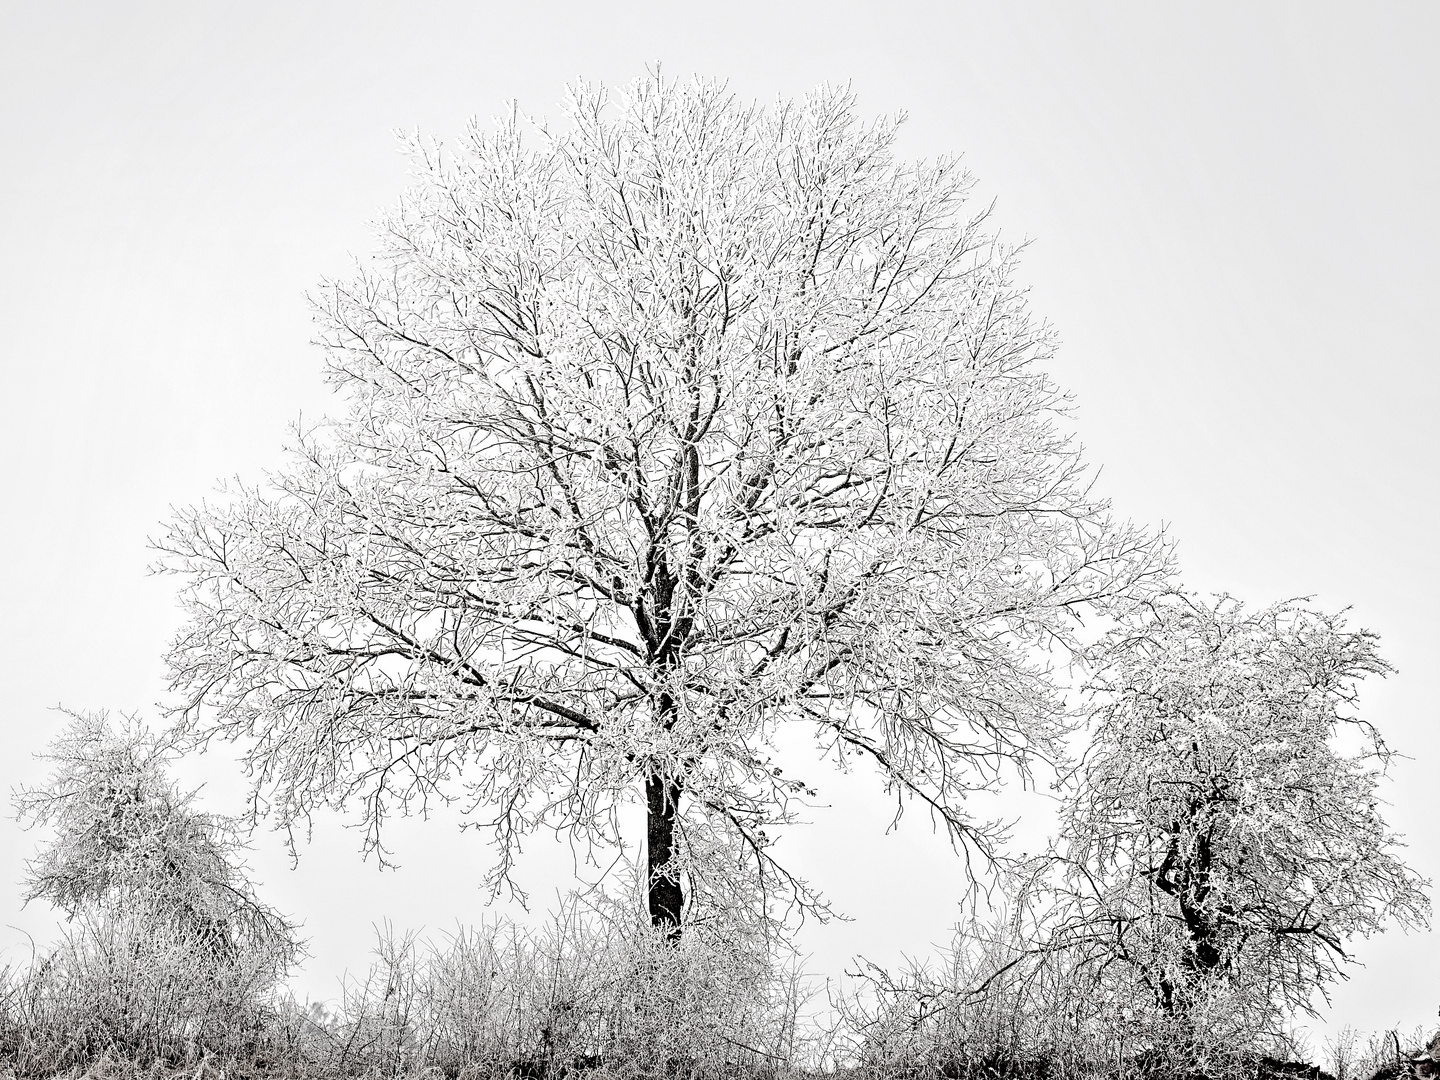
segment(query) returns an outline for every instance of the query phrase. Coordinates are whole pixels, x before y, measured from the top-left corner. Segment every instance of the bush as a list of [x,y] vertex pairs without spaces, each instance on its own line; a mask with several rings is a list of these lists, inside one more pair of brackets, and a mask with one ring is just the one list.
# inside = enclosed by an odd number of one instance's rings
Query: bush
[[771,1074],[793,1065],[803,1051],[796,1034],[800,997],[798,982],[781,971],[764,951],[738,948],[702,933],[689,933],[676,945],[642,920],[611,916],[571,904],[541,931],[531,932],[505,922],[457,932],[440,944],[385,930],[378,935],[377,961],[365,978],[348,983],[338,1013],[329,1016],[291,1003],[277,1027],[276,1057],[294,1061],[305,1070],[327,1074],[400,1076],[435,1070],[448,1077],[497,1075],[558,1076],[591,1069],[608,1076],[726,1076]]
[[107,1056],[140,1065],[193,1063],[205,1055],[231,1060],[252,1056],[274,1013],[269,1004],[275,980],[272,969],[252,953],[218,961],[211,942],[182,932],[172,920],[157,920],[147,913],[117,905],[89,907],[76,917],[63,941],[26,969],[5,971],[2,1051],[17,1073],[46,1074],[73,1067],[84,1068]]
[[1193,1010],[1185,1017],[1166,1016],[1155,1004],[1149,990],[1138,982],[1096,978],[1093,967],[1066,949],[1046,949],[1040,929],[1004,915],[988,923],[972,921],[960,927],[942,965],[914,965],[896,977],[872,967],[861,990],[838,1003],[852,1041],[848,1055],[858,1075],[867,1078],[947,1077],[954,1080],[1120,1078],[1144,1077],[1252,1080],[1304,1053],[1280,1031],[1268,1039],[1256,1039],[1252,1017],[1224,992],[1194,998]]

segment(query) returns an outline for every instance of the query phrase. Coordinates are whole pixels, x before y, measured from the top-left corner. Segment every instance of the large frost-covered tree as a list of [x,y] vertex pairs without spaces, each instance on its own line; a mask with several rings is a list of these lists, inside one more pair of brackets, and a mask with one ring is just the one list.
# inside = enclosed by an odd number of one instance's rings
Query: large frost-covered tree
[[1051,917],[1051,943],[1123,998],[1126,984],[1142,986],[1159,1019],[1252,1037],[1275,1029],[1287,1014],[1312,1007],[1312,996],[1344,973],[1351,940],[1378,932],[1390,918],[1402,926],[1424,925],[1430,910],[1421,880],[1402,860],[1397,839],[1384,821],[1376,787],[1393,755],[1375,727],[1355,707],[1359,682],[1390,670],[1377,653],[1375,636],[1299,601],[1251,612],[1227,596],[1209,604],[1196,596],[1172,593],[1154,602],[1146,616],[1117,629],[1099,653],[1092,742],[1063,809],[1060,852],[1063,877]]
[[494,887],[508,881],[519,840],[545,826],[600,844],[623,844],[616,812],[638,798],[647,817],[642,873],[651,920],[677,934],[683,914],[716,902],[757,911],[765,897],[815,898],[773,860],[770,843],[810,788],[775,765],[777,726],[805,724],[826,753],[869,760],[896,795],[924,804],[963,850],[990,852],[994,834],[965,812],[966,793],[996,783],[998,767],[1052,751],[1063,715],[1037,649],[1069,641],[1080,610],[1143,591],[1165,571],[1165,551],[1093,499],[1077,449],[1055,423],[1066,402],[1044,369],[1053,345],[1011,278],[1016,253],[989,234],[956,161],[910,164],[893,157],[895,123],[858,121],[848,92],[828,90],[765,110],[740,104],[716,82],[673,83],[649,77],[618,95],[579,85],[558,131],[506,119],[488,131],[473,125],[458,148],[412,143],[418,182],[380,227],[380,250],[354,280],[326,285],[316,303],[330,379],[349,404],[345,417],[298,436],[289,465],[265,482],[180,514],[161,543],[163,565],[181,574],[189,621],[169,653],[182,727],[198,741],[217,734],[243,741],[259,799],[288,827],[323,805],[357,804],[374,851],[387,813],[458,795],[495,830]]

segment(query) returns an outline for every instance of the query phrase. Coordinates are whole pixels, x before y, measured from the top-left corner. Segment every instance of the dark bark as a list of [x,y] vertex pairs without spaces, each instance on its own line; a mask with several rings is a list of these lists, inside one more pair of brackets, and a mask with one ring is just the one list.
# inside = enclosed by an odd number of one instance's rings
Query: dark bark
[[651,775],[646,777],[647,827],[647,897],[649,917],[653,926],[663,929],[668,940],[679,940],[684,896],[679,874],[674,865],[676,827],[682,786],[678,780]]
[[[1193,974],[1204,976],[1219,971],[1226,961],[1221,946],[1226,921],[1234,912],[1223,906],[1217,909],[1212,906],[1215,859],[1211,834],[1205,833],[1197,836],[1193,855],[1187,859],[1181,857],[1182,823],[1177,821],[1170,823],[1168,849],[1161,865],[1149,874],[1154,885],[1175,899],[1192,947],[1184,958],[1185,967]],[[1183,988],[1163,977],[1160,981],[1161,1005],[1167,1015],[1175,1015],[1185,1006]],[[1202,804],[1193,802],[1189,808],[1192,819],[1198,814]]]

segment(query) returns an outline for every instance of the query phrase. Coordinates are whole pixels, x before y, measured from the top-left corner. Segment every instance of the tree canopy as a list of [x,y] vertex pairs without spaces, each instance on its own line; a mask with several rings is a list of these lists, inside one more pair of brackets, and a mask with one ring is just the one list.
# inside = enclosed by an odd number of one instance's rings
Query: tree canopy
[[1112,521],[1060,419],[1067,402],[1046,371],[1054,343],[1013,278],[1017,252],[992,235],[956,160],[910,163],[894,157],[895,121],[862,122],[847,91],[828,89],[766,109],[742,104],[715,82],[675,83],[648,77],[617,95],[582,84],[573,89],[562,128],[526,125],[516,113],[452,147],[411,140],[417,182],[379,226],[379,250],[352,280],[326,283],[315,302],[329,379],[349,404],[344,416],[298,435],[282,471],[179,514],[160,543],[163,566],[181,575],[188,622],[168,654],[183,732],[241,740],[260,804],[289,828],[322,806],[356,806],[379,855],[386,815],[457,797],[494,835],[493,888],[508,882],[518,842],[537,828],[561,829],[597,846],[625,845],[617,811],[637,799],[648,815],[643,872],[651,920],[668,928],[720,907],[757,912],[776,896],[816,908],[818,897],[773,859],[773,838],[813,788],[778,767],[773,744],[780,724],[803,724],[826,754],[865,759],[897,795],[927,808],[963,850],[992,854],[995,832],[966,813],[966,794],[996,784],[1002,766],[1057,752],[1064,716],[1040,649],[1072,643],[1080,611],[1146,593],[1167,570],[1167,553],[1151,536]]
[[1423,880],[1401,860],[1398,839],[1384,822],[1376,787],[1393,755],[1376,729],[1355,707],[1359,682],[1390,670],[1378,654],[1374,635],[1298,600],[1251,611],[1224,595],[1212,603],[1178,592],[1156,601],[1146,617],[1117,629],[1103,648],[1093,685],[1095,712],[1090,747],[1064,807],[1059,851],[1064,878],[1052,919],[1051,944],[1067,952],[1121,998],[1136,984],[1164,1016],[1237,1031],[1236,1046],[1277,1028],[1286,1014],[1313,1008],[1313,995],[1344,974],[1350,940],[1379,932],[1388,919],[1406,927],[1426,924],[1429,911]]

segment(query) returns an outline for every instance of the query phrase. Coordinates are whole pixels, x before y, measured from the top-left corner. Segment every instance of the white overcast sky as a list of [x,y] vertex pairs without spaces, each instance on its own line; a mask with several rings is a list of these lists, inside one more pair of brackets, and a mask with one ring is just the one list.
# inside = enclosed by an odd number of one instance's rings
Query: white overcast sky
[[[1440,878],[1437,688],[1440,504],[1435,447],[1440,158],[1440,5],[1416,4],[1174,4],[809,2],[641,3],[0,3],[0,732],[0,790],[41,775],[31,758],[61,726],[53,705],[154,712],[165,689],[159,655],[178,622],[171,581],[146,575],[147,545],[172,506],[201,500],[223,476],[255,477],[278,462],[288,423],[329,409],[303,293],[369,249],[368,222],[406,183],[393,129],[455,137],[468,117],[496,115],[512,97],[530,114],[554,115],[565,84],[578,76],[622,84],[658,60],[667,74],[722,76],[745,99],[799,95],[822,81],[851,83],[864,113],[909,112],[901,147],[911,157],[962,152],[1006,236],[1034,239],[1021,272],[1064,343],[1053,373],[1077,398],[1076,424],[1117,510],[1175,536],[1187,584],[1260,603],[1307,593],[1377,632],[1397,674],[1363,692],[1369,715],[1404,754],[1387,795],[1416,867]],[[373,922],[436,930],[479,918],[484,847],[443,820],[395,830],[396,873],[360,863],[357,836],[324,821],[293,872],[272,834],[257,834],[253,862],[270,898],[305,922],[314,953],[300,990],[331,997],[340,972],[365,965]],[[889,812],[867,777],[812,774],[832,808],[781,848],[855,920],[805,933],[813,970],[837,975],[856,952],[889,964],[946,940],[963,877],[917,814],[888,837]],[[1372,1029],[1432,1022],[1440,997],[1437,934],[1389,935],[1357,946],[1366,967],[1336,990],[1329,1023]],[[11,961],[56,932],[49,912],[20,908],[17,883],[35,838],[0,818],[0,946]],[[240,809],[234,766],[216,755],[188,770],[217,809]],[[549,903],[569,864],[541,851],[532,876],[537,905]],[[1029,817],[1026,843],[1043,831],[1043,798],[1006,804]]]

